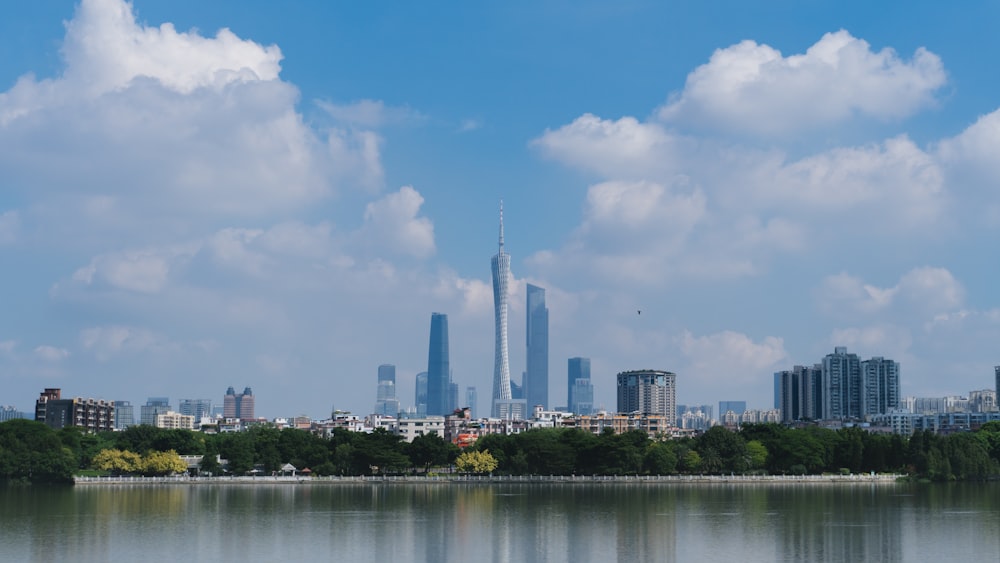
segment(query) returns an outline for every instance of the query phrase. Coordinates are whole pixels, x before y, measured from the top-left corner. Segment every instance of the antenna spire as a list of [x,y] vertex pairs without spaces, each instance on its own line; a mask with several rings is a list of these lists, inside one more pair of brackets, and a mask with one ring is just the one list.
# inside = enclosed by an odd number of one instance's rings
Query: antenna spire
[[501,198],[500,203],[500,211],[499,234],[499,247],[501,252],[502,252],[504,244],[503,214],[503,202]]

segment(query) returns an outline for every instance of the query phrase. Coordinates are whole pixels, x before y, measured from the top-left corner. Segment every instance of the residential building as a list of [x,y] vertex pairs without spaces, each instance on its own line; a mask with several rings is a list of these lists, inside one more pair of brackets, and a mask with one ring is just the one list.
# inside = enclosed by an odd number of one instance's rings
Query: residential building
[[719,401],[719,411],[720,415],[732,410],[736,415],[740,416],[747,410],[746,401]]
[[789,370],[774,373],[777,400],[774,406],[781,414],[781,422],[787,422],[802,420],[817,420],[822,418],[822,366],[818,364],[812,367],[798,365]]
[[900,400],[900,382],[899,363],[882,357],[875,357],[861,362],[862,384],[862,394],[861,417],[865,418],[872,415],[888,413],[899,408]]
[[671,372],[656,370],[623,371],[617,375],[618,413],[637,413],[643,415],[656,415],[668,417],[672,425],[676,419],[676,374]]
[[430,332],[427,377],[427,403],[426,414],[431,415],[443,416],[450,413],[450,369],[448,319],[446,314],[438,313],[432,313]]
[[426,434],[435,433],[443,438],[445,435],[445,416],[428,415],[430,416],[415,418],[401,418],[396,421],[394,433],[402,437],[407,442],[411,442],[418,436]]
[[548,398],[549,380],[549,313],[545,300],[545,289],[528,283],[526,287],[527,295],[526,315],[527,319],[526,334],[526,349],[527,368],[522,383],[525,389],[525,397],[530,408],[541,405],[545,411],[549,406]]
[[187,415],[172,411],[156,414],[155,425],[157,428],[172,429],[178,429],[195,430],[195,417],[192,415]]
[[823,397],[824,403],[822,419],[863,419],[862,400],[862,384],[861,363],[859,357],[855,354],[848,354],[846,347],[836,347],[833,354],[829,354],[823,359],[822,366]]
[[43,423],[52,428],[57,429],[72,426],[84,429],[89,432],[110,431],[114,429],[114,402],[101,400],[77,398],[67,399],[61,399],[61,388],[46,388],[40,395],[35,408],[35,420]]
[[17,410],[14,406],[4,406],[0,408],[0,422],[18,419],[26,419],[31,418],[28,414]]

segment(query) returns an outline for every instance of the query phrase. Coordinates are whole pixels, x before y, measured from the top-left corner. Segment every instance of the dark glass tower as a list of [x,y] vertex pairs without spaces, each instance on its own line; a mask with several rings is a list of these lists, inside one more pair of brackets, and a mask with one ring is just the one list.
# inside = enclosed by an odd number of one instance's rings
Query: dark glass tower
[[528,409],[541,404],[544,410],[548,410],[549,406],[548,397],[548,376],[549,368],[548,341],[549,312],[545,302],[545,289],[528,283],[527,288],[527,327],[526,331],[527,357],[527,370],[523,383]]
[[427,415],[445,415],[449,414],[451,388],[450,383],[450,371],[448,329],[447,314],[433,313],[431,319],[427,379]]
[[567,410],[576,414],[593,414],[593,387],[591,381],[591,364],[589,358],[576,357],[568,359],[567,404]]

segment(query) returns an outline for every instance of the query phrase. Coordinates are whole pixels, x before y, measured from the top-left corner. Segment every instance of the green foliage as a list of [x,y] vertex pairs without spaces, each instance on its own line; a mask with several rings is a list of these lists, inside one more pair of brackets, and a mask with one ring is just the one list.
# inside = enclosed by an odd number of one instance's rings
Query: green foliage
[[143,467],[142,459],[140,455],[127,450],[109,449],[105,449],[94,456],[91,464],[93,468],[110,473],[114,475],[124,475],[140,473]]
[[455,464],[458,471],[462,473],[485,474],[491,473],[497,469],[498,463],[495,457],[487,450],[478,451],[474,450],[470,450],[463,453],[456,458]]
[[412,465],[422,467],[425,473],[430,471],[431,467],[449,465],[459,454],[458,447],[444,440],[434,432],[418,436],[405,447],[405,452],[409,457]]
[[23,419],[18,419],[0,423],[0,481],[18,481],[48,483],[71,483],[73,474],[78,466],[78,459],[73,450],[63,444],[58,433],[42,423]]

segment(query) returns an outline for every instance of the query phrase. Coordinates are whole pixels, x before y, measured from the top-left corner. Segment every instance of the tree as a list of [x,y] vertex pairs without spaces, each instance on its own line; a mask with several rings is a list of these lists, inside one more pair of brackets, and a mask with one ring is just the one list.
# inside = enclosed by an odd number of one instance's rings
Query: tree
[[31,482],[66,483],[72,481],[74,471],[78,466],[77,458],[71,449],[64,446],[56,432],[43,423],[22,419],[17,419],[0,423],[0,481],[9,480],[19,480]]
[[200,473],[211,475],[213,476],[222,474],[223,470],[216,454],[207,454],[202,457],[200,464]]
[[101,451],[93,458],[91,466],[95,469],[112,473],[114,475],[118,475],[138,473],[142,471],[142,457],[132,451],[113,449],[106,449]]
[[458,455],[457,447],[441,438],[436,433],[432,432],[418,436],[406,446],[406,453],[414,465],[422,467],[425,473],[429,471],[432,466],[440,466],[449,464],[454,457]]
[[480,451],[470,450],[458,456],[455,462],[456,468],[459,472],[465,473],[482,474],[489,474],[496,470],[498,464],[496,458],[487,450]]
[[152,451],[148,452],[142,457],[141,464],[141,471],[144,476],[162,476],[182,473],[187,470],[187,465],[174,450],[170,450],[165,452]]
[[748,468],[752,470],[758,470],[764,468],[767,462],[768,452],[765,446],[759,440],[752,440],[746,443]]
[[655,475],[667,475],[675,473],[677,469],[678,459],[674,449],[673,445],[667,442],[653,442],[647,446],[643,460],[643,467],[646,474]]

